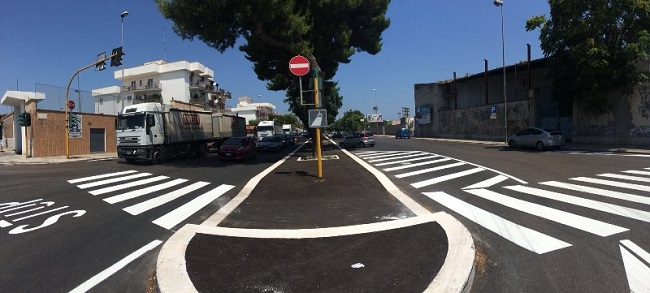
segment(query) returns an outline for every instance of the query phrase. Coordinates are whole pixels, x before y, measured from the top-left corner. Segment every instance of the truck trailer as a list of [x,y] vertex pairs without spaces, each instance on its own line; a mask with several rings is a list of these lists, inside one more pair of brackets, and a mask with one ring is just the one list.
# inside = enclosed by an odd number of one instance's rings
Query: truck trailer
[[118,157],[122,158],[131,163],[141,160],[149,161],[155,164],[164,162],[166,159],[185,157],[189,158],[202,156],[206,154],[210,148],[219,147],[225,139],[235,136],[245,136],[245,119],[241,117],[221,114],[214,114],[208,111],[198,111],[173,108],[165,109],[165,106],[159,103],[143,103],[124,107],[116,120],[117,148]]

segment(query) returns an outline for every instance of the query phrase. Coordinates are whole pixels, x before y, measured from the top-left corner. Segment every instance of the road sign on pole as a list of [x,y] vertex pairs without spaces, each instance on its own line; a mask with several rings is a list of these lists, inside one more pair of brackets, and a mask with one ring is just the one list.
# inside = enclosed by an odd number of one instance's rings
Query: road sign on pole
[[289,68],[292,74],[293,74],[300,77],[305,75],[309,72],[310,68],[310,64],[308,60],[308,59],[303,56],[299,55],[292,57],[289,62]]

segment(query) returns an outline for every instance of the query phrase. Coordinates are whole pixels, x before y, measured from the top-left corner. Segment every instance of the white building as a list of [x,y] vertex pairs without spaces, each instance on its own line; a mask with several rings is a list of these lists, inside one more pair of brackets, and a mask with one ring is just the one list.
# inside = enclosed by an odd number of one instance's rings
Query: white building
[[253,103],[252,97],[246,96],[238,97],[238,102],[237,107],[229,109],[233,115],[237,115],[246,118],[246,123],[248,126],[249,120],[268,120],[270,115],[273,114],[276,108],[273,104],[269,103]]
[[93,90],[92,94],[95,100],[95,113],[116,114],[125,106],[145,102],[159,102],[166,105],[170,105],[172,100],[204,106],[206,110],[221,112],[225,110],[225,100],[230,99],[230,93],[218,88],[218,84],[214,80],[214,71],[200,63],[183,61],[168,63],[161,60],[145,63],[144,65],[130,68],[119,69],[114,72],[114,77],[122,82],[122,86],[113,86]]

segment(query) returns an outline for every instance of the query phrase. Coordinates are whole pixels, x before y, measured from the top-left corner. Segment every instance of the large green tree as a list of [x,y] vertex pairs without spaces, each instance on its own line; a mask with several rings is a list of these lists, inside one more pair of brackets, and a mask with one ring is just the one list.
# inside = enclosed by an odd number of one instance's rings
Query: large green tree
[[368,124],[362,112],[358,110],[347,110],[343,115],[341,119],[337,120],[333,123],[332,128],[339,130],[352,131],[364,130]]
[[[253,64],[253,68],[259,79],[267,82],[267,89],[275,91],[286,91],[286,101],[290,109],[307,125],[307,107],[300,104],[298,78],[291,74],[288,67],[289,59],[296,55],[302,55],[310,59],[313,68],[319,69],[319,76],[324,79],[321,100],[328,112],[328,119],[334,120],[342,104],[342,100],[337,83],[333,79],[340,63],[349,63],[352,55],[356,52],[366,52],[373,55],[381,51],[381,35],[391,22],[385,16],[390,0],[155,0],[164,17],[173,21],[174,31],[184,39],[199,39],[222,53],[238,44],[240,49]],[[308,79],[303,77],[303,82],[307,85]]]
[[550,62],[548,74],[554,81],[554,97],[564,103],[571,104],[574,98],[586,101],[587,109],[598,115],[611,111],[605,95],[618,92],[625,94],[632,93],[634,85],[648,80],[648,72],[634,67],[638,62],[647,60],[650,47],[650,0],[593,0],[585,1],[563,0],[549,0],[550,10],[550,19],[543,15],[531,17],[526,24],[526,29],[530,31],[540,28],[541,49]]

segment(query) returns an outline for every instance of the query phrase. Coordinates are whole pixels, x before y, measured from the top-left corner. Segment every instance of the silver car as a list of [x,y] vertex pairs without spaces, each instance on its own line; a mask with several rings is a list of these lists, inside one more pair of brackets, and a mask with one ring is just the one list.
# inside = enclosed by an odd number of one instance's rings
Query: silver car
[[544,129],[534,127],[530,127],[520,131],[508,138],[508,144],[510,148],[523,147],[534,147],[538,150],[543,150],[547,148],[560,148],[566,144],[561,131]]
[[339,143],[339,146],[344,148],[349,147],[375,147],[375,141],[373,133],[369,131],[361,131],[357,132],[347,135],[344,140]]

